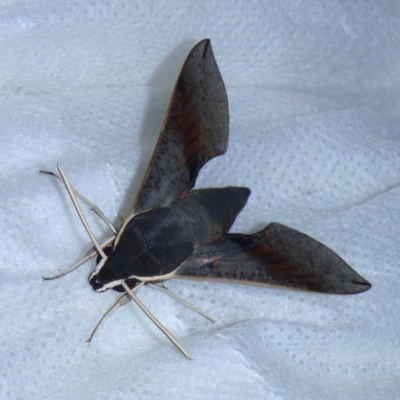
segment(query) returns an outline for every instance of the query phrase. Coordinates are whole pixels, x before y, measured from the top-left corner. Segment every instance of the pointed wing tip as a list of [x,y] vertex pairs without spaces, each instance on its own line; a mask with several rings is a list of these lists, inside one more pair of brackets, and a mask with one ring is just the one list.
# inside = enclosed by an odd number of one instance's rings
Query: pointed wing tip
[[356,294],[364,292],[368,290],[372,287],[372,284],[366,280],[362,278],[361,280],[351,282],[354,284],[354,291],[353,291],[348,294]]
[[203,45],[205,46],[210,44],[211,42],[209,38],[205,38],[201,40],[201,42],[200,40],[196,46]]
[[349,280],[335,290],[333,290],[332,294],[340,294],[345,295],[349,294],[349,295],[362,293],[367,291],[368,290],[372,287],[372,284],[359,275],[356,279]]
[[210,50],[212,51],[211,43],[210,39],[206,38],[197,43],[192,50],[191,53],[198,51],[200,52],[202,57],[204,58],[205,57],[207,52]]

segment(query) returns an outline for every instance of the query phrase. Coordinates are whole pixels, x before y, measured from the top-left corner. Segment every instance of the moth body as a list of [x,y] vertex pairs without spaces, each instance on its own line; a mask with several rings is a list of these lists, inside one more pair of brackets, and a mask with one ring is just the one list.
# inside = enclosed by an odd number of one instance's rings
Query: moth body
[[250,189],[239,187],[226,187],[197,190],[184,194],[167,207],[153,208],[132,216],[124,225],[122,230],[117,236],[113,250],[104,262],[100,263],[88,279],[95,291],[101,292],[119,285],[127,279],[136,279],[140,281],[158,281],[171,278],[182,264],[189,259],[195,248],[218,238],[228,232],[238,214],[244,206],[250,193]]

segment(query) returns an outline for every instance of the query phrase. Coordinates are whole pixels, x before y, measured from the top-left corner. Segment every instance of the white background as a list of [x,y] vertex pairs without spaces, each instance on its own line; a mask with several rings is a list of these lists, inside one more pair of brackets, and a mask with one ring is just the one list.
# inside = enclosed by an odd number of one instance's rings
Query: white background
[[[3,1],[0,7],[0,85],[1,189],[0,224],[2,243],[0,294],[1,310],[0,398],[17,399],[235,398],[240,399],[394,399],[399,397],[400,268],[400,129],[399,106],[400,78],[400,10],[397,2],[293,1],[163,1],[157,2],[125,1]],[[73,184],[118,224],[127,216],[156,141],[173,85],[186,55],[197,41],[209,37],[228,92],[230,108],[230,140],[227,154],[208,163],[201,172],[197,187],[240,185],[251,187],[251,197],[232,230],[251,233],[275,220],[307,233],[332,248],[373,285],[370,291],[356,296],[334,296],[230,284],[172,280],[167,287],[218,320],[214,325],[160,293],[146,288],[139,293],[142,300],[182,342],[195,361],[187,361],[133,304],[122,307],[101,327],[90,346],[85,341],[99,318],[117,297],[117,292],[95,293],[86,280],[95,263],[91,262],[58,281],[42,282],[40,276],[53,274],[75,263],[91,245],[60,183],[38,173],[40,169],[54,170],[59,160]],[[100,239],[111,235],[95,218],[89,218]]]

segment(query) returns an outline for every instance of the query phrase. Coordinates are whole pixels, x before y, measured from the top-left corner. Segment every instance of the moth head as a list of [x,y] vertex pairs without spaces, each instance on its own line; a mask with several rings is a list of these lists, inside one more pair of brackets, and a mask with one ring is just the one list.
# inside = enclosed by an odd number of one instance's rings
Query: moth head
[[121,285],[121,281],[117,282],[112,269],[107,267],[107,263],[106,262],[108,258],[104,258],[106,259],[101,259],[96,268],[89,277],[89,282],[93,289],[97,292],[102,292],[117,285]]
[[90,284],[95,291],[100,293],[110,289],[120,292],[125,292],[122,286],[122,282],[125,282],[131,289],[141,282],[139,280],[129,276],[130,275],[128,271],[126,271],[126,265],[120,257],[115,257],[115,253],[113,247],[108,247],[103,250],[107,257],[105,258],[98,257],[96,269],[91,273],[88,279]]

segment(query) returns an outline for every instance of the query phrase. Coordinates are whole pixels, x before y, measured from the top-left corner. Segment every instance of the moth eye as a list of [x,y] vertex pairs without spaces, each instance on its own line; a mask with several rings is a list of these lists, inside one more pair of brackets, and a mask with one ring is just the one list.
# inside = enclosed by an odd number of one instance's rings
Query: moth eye
[[101,280],[97,274],[95,275],[90,277],[89,282],[92,287],[95,291],[98,291],[103,285],[101,281]]

